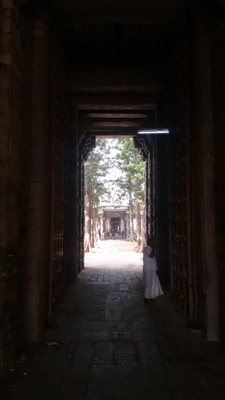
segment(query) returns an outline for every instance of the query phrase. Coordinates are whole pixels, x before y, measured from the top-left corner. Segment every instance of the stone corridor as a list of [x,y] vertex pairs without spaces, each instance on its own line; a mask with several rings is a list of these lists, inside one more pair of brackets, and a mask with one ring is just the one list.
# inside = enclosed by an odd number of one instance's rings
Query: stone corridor
[[85,254],[85,269],[79,274],[75,284],[68,287],[57,316],[53,324],[46,328],[41,343],[29,344],[19,356],[10,376],[1,384],[0,399],[5,400],[153,400],[225,400],[225,349],[217,342],[207,342],[202,339],[199,333],[190,331],[186,326],[185,322],[175,310],[168,290],[151,305],[144,305],[142,295],[142,254],[136,252],[133,244],[125,241],[101,241],[96,252]]

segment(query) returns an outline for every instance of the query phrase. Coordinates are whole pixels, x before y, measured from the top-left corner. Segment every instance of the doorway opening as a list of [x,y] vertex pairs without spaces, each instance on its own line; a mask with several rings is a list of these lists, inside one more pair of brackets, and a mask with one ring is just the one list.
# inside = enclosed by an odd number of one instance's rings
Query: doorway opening
[[[114,138],[96,138],[95,146],[84,165],[85,206],[84,247],[84,253],[96,251],[101,248],[108,247],[110,241],[121,240],[121,245],[114,245],[114,249],[123,247],[124,250],[133,248],[137,252],[142,252],[145,242],[145,163],[138,149],[135,147],[133,138],[118,137]],[[109,241],[107,247],[105,241]]]

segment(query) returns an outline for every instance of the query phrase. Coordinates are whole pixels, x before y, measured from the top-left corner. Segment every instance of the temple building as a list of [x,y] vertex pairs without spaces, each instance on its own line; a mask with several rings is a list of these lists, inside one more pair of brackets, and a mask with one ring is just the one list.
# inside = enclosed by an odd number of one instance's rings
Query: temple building
[[114,234],[118,234],[124,237],[124,238],[128,237],[128,236],[130,232],[130,225],[129,206],[121,206],[115,207],[111,206],[107,206],[105,207],[101,207],[99,213],[99,223],[101,232],[105,232],[107,234],[106,235],[110,236]]
[[[225,0],[112,0],[79,1],[65,0],[0,0],[0,236],[0,376],[7,374],[18,352],[25,344],[39,341],[45,327],[52,323],[62,299],[63,288],[75,282],[84,267],[84,164],[95,145],[96,137],[131,137],[146,164],[145,203],[145,236],[155,235],[158,243],[158,268],[162,284],[170,285],[174,302],[187,323],[197,326],[205,340],[225,340],[225,210],[225,77]],[[129,229],[126,207],[111,209],[102,207],[99,229],[120,231]]]

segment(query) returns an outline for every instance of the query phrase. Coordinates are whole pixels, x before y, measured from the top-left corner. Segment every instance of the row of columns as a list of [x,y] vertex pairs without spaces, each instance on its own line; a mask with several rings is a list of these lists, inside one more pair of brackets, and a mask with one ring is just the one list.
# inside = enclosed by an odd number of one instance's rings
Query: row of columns
[[[107,235],[107,232],[111,232],[111,218],[105,218],[102,216],[100,216],[100,230],[101,232],[105,232]],[[129,230],[129,219],[127,218],[120,218],[120,232],[124,231],[125,236],[127,236],[126,231],[127,233],[127,227]]]

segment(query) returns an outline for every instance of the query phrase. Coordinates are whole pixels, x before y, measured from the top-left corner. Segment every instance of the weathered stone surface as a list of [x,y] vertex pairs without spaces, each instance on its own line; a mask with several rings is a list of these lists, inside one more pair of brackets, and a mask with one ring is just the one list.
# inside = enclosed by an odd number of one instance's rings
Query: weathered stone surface
[[[36,399],[64,400],[73,398],[81,400],[124,400],[187,400],[191,399],[200,400],[223,399],[225,376],[225,354],[219,343],[207,343],[197,334],[190,332],[180,315],[174,310],[169,291],[160,297],[151,305],[144,305],[141,285],[137,297],[129,300],[133,309],[132,318],[121,322],[121,315],[117,313],[118,301],[123,312],[125,311],[119,289],[120,283],[118,282],[112,286],[103,282],[89,283],[90,275],[101,275],[102,261],[95,255],[99,268],[93,269],[89,260],[76,283],[66,291],[63,303],[55,320],[55,324],[45,330],[41,343],[29,347],[24,352],[25,359],[14,365],[14,372],[4,383],[1,390],[7,400],[17,400],[28,399],[32,395]],[[137,254],[132,255],[132,266],[128,267],[139,277],[142,266]],[[108,320],[106,310],[108,306],[107,300],[109,292],[111,301],[115,297],[116,303],[110,302],[112,315],[118,316],[118,320]],[[104,313],[96,305],[96,294],[104,307]],[[108,266],[109,273],[115,273],[117,268]],[[127,254],[123,262],[120,256],[120,264],[124,262],[124,267],[126,271]],[[82,305],[77,301],[82,293]],[[98,322],[98,314],[102,320]],[[113,304],[116,310],[113,314]],[[128,284],[126,289],[131,289]],[[93,321],[93,313],[96,314]]]
[[[1,272],[12,270],[4,258],[13,253],[18,277],[17,285],[8,285],[9,295],[3,296],[1,302],[5,337],[15,329],[14,339],[17,350],[27,340],[38,340],[46,322],[51,320],[60,302],[61,288],[66,280],[70,284],[83,268],[84,184],[83,161],[94,145],[96,128],[94,119],[86,114],[88,125],[80,132],[80,114],[98,108],[105,117],[100,125],[105,133],[134,135],[144,120],[139,120],[136,125],[117,116],[122,111],[132,112],[135,117],[145,109],[146,122],[156,125],[167,122],[173,130],[172,155],[166,152],[167,143],[165,139],[140,138],[135,141],[146,162],[146,234],[156,233],[159,237],[159,257],[164,277],[168,279],[168,252],[173,271],[177,277],[173,283],[178,305],[187,318],[199,324],[207,339],[225,338],[224,287],[224,192],[224,119],[225,98],[224,69],[224,0],[206,2],[190,0],[123,2],[116,0],[107,5],[103,0],[97,0],[93,4],[68,1],[49,1],[0,0],[0,157],[0,214],[1,225],[0,240],[0,258]],[[70,305],[70,312],[77,312],[82,322],[109,322],[107,328],[92,329],[94,340],[149,341],[180,340],[185,333],[173,329],[174,315],[171,324],[161,308],[152,309],[151,317],[156,321],[152,330],[132,330],[132,325],[119,329],[111,329],[112,323],[120,322],[131,323],[144,321],[147,309],[139,300],[138,291],[141,287],[141,273],[130,273],[132,265],[124,272],[119,268],[111,274],[108,267],[116,265],[113,257],[107,252],[102,273],[91,270],[81,281],[88,282],[90,301],[84,289],[77,295],[75,304]],[[82,334],[72,329],[61,336],[70,340],[91,341],[91,330]],[[58,25],[64,49],[60,60],[66,56],[66,72],[59,66],[59,41],[55,38]],[[66,243],[63,242],[64,213],[55,218],[55,198],[65,210]],[[67,134],[67,142],[60,145],[56,134],[60,129]],[[53,188],[57,172],[61,194],[60,201]],[[172,169],[173,173],[169,186],[172,195],[167,198],[167,172]],[[115,124],[107,116],[107,108],[116,120],[117,128],[114,133],[109,128]],[[63,99],[66,89],[69,103],[63,118]],[[94,293],[89,289],[99,283],[105,288]],[[166,332],[160,329],[158,318],[162,318],[167,326]],[[65,143],[67,159],[60,155]],[[59,252],[51,252],[56,244],[61,246]],[[4,353],[4,339],[0,344],[0,353]],[[14,322],[10,313],[18,314]],[[168,220],[172,226],[168,236]],[[62,237],[56,238],[61,228]],[[55,163],[58,154],[61,162]],[[136,287],[131,288],[131,281]]]

